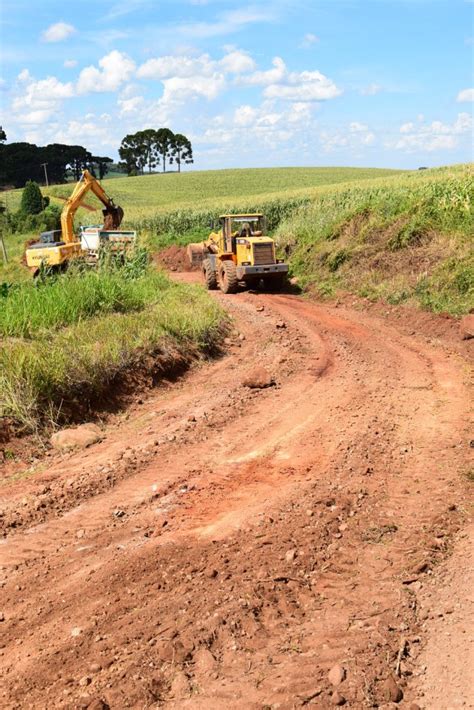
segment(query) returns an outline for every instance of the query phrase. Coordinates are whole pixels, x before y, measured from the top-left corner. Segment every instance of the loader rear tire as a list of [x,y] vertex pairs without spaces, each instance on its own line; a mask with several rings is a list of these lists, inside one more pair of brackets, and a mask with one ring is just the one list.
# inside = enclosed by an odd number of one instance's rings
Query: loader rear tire
[[205,284],[208,290],[214,290],[218,288],[217,275],[216,271],[212,267],[211,263],[209,259],[205,259],[203,263],[203,272]]
[[234,262],[230,260],[225,260],[221,262],[219,273],[219,286],[222,292],[226,294],[236,293],[238,289],[238,281]]

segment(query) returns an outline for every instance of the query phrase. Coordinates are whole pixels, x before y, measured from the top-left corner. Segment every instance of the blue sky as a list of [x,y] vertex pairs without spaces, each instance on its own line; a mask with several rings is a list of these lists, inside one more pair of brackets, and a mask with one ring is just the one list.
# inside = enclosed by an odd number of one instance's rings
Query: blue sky
[[2,0],[1,122],[9,140],[27,140],[41,145],[54,142],[83,145],[96,154],[115,157],[123,135],[143,128],[167,126],[192,138],[196,169],[292,165],[350,165],[413,168],[473,160],[473,99],[474,3],[467,0],[285,0],[245,3],[229,0],[98,0],[91,3],[76,3],[52,0]]

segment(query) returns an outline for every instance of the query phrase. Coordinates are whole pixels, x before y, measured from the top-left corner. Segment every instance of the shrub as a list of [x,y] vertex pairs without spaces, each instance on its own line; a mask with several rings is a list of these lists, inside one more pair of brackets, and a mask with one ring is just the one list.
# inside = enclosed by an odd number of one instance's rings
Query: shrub
[[42,194],[38,183],[30,180],[26,184],[22,194],[20,212],[26,215],[34,215],[39,213],[42,211],[44,206]]

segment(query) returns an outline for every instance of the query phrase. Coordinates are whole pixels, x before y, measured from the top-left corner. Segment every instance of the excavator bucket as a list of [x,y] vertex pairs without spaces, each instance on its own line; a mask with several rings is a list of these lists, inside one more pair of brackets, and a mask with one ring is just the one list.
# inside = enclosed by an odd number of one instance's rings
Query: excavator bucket
[[109,231],[118,229],[122,221],[124,214],[123,209],[119,206],[111,206],[106,208],[102,211],[104,218],[104,224],[103,229]]

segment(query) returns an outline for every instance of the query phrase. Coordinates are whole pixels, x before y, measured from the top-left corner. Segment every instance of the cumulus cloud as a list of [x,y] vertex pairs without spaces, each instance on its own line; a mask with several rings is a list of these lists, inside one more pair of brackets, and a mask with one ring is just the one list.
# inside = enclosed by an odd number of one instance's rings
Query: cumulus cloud
[[149,59],[137,69],[137,78],[161,81],[163,85],[162,105],[182,102],[193,97],[202,97],[208,100],[215,99],[227,86],[226,75],[230,74],[239,75],[245,72],[252,72],[255,68],[255,62],[248,53],[232,48],[219,60],[214,60],[207,53],[196,57],[168,55]]
[[468,88],[463,90],[462,90],[458,93],[457,98],[457,102],[474,102],[474,88]]
[[215,71],[216,63],[206,53],[198,57],[180,56],[169,55],[156,58],[151,58],[138,68],[137,75],[139,78],[148,79],[161,80],[173,77],[191,77],[197,75],[210,75]]
[[201,96],[209,100],[215,99],[224,89],[226,85],[226,81],[223,74],[216,73],[211,76],[175,77],[163,80],[164,89],[162,99],[163,103],[182,102],[189,98]]
[[98,61],[99,68],[92,65],[83,69],[80,73],[77,83],[77,92],[80,94],[95,92],[105,92],[116,91],[121,85],[129,80],[135,71],[135,62],[125,54],[117,50],[113,50]]
[[247,85],[269,85],[283,80],[287,73],[287,69],[284,61],[279,57],[275,57],[272,61],[273,69],[262,71],[257,71],[250,75],[242,78],[239,83]]
[[334,98],[343,92],[327,77],[318,71],[289,72],[283,59],[276,56],[272,61],[273,68],[268,70],[254,72],[240,78],[239,83],[245,85],[259,85],[264,86],[264,97],[268,99],[279,99],[300,102],[319,101]]
[[354,153],[359,153],[364,147],[373,145],[376,141],[375,133],[371,131],[368,125],[355,121],[349,123],[346,130],[329,131],[325,130],[321,131],[319,138],[321,144],[324,152],[329,153],[342,149]]
[[64,61],[63,66],[66,68],[73,68],[77,66],[78,62],[77,60],[73,59],[69,59]]
[[420,122],[416,125],[412,122],[403,123],[400,127],[401,136],[393,145],[396,149],[408,152],[444,150],[455,148],[459,143],[460,137],[473,131],[473,120],[471,115],[465,112],[458,114],[456,119],[452,124],[447,124],[440,121],[433,121],[428,124]]
[[23,70],[18,77],[21,84],[21,92],[12,100],[12,111],[16,121],[22,124],[40,124],[47,121],[59,110],[62,100],[74,96],[74,87],[72,82],[62,83],[55,77],[50,77],[37,81],[32,77],[27,70]]
[[219,63],[222,68],[225,72],[236,74],[240,74],[253,71],[256,66],[255,62],[248,53],[240,50],[234,50],[225,55]]
[[318,101],[330,99],[338,96],[343,92],[330,79],[318,71],[305,71],[298,73],[289,73],[286,78],[286,83],[272,84],[265,88],[264,95],[268,98],[277,98],[294,101]]
[[76,31],[73,25],[66,23],[61,21],[51,25],[42,33],[42,40],[45,42],[51,43],[63,41],[69,37],[76,32]]

